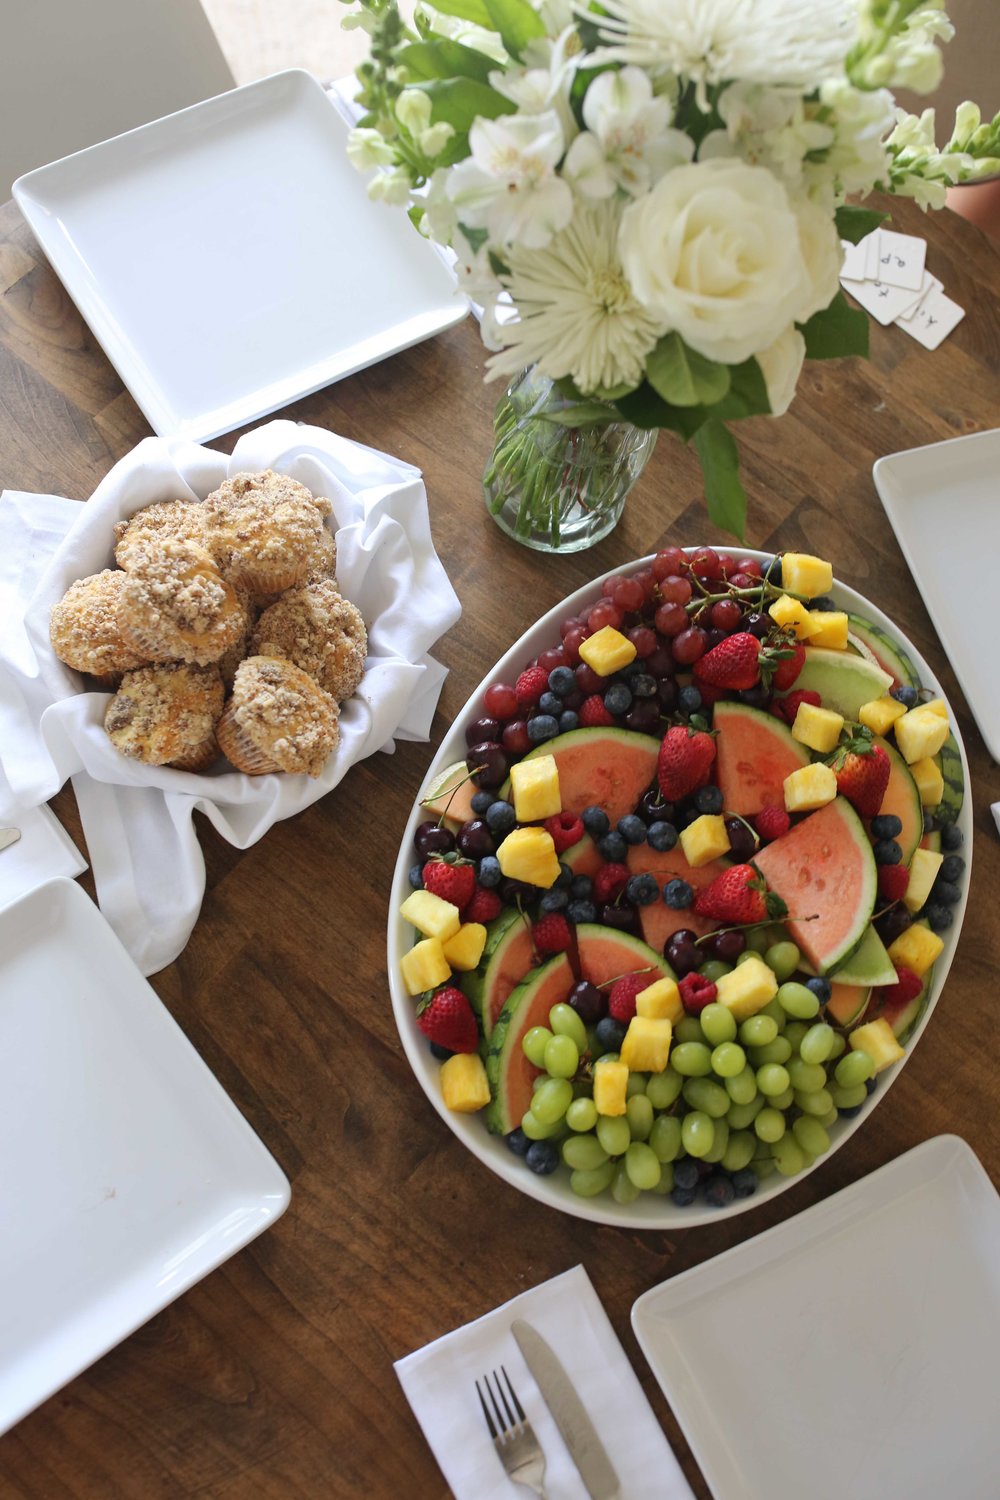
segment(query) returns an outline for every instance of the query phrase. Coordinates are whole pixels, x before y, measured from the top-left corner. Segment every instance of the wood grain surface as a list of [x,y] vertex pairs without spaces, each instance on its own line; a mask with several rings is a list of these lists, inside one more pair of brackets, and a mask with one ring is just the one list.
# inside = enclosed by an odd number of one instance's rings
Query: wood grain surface
[[[878,601],[935,667],[955,707],[972,765],[976,871],[958,955],[927,1036],[868,1124],[825,1164],[776,1200],[732,1219],[668,1236],[588,1225],[532,1202],[473,1161],[430,1108],[404,1059],[388,1003],[385,949],[387,895],[401,831],[436,744],[480,678],[535,617],[596,574],[663,545],[725,541],[705,521],[695,456],[664,434],[616,532],[591,551],[553,560],[505,539],[485,513],[480,486],[496,392],[481,383],[485,355],[472,321],[293,405],[287,414],[395,454],[423,469],[436,545],[463,604],[463,618],[436,649],[449,669],[431,744],[406,744],[357,766],[332,794],[239,853],[198,820],[209,876],[202,914],[182,958],[152,981],[159,995],[292,1181],[292,1205],[279,1223],[0,1439],[0,1494],[7,1500],[174,1500],[178,1497],[444,1497],[448,1490],[399,1389],[392,1360],[582,1260],[700,1500],[709,1492],[631,1334],[629,1310],[640,1292],[797,1213],[933,1135],[951,1131],[966,1137],[995,1178],[1000,1174],[1000,1095],[994,1038],[1000,939],[1000,844],[989,813],[1000,783],[874,492],[871,465],[880,455],[995,426],[1000,416],[1000,256],[997,245],[948,211],[931,217],[898,203],[894,226],[929,237],[928,265],[968,316],[934,354],[897,329],[872,326],[872,358],[807,366],[791,413],[738,424],[749,501],[748,545],[811,551],[831,558],[840,579]],[[0,210],[0,486],[83,499],[149,428],[10,204]],[[996,590],[999,558],[969,557],[967,587]],[[81,837],[70,792],[54,805],[77,839]]]

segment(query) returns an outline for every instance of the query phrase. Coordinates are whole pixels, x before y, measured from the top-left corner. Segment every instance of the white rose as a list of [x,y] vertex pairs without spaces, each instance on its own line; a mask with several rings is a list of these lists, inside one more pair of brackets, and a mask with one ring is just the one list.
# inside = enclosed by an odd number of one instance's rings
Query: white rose
[[805,200],[796,206],[801,256],[809,287],[801,302],[794,310],[795,321],[805,323],[815,313],[829,306],[839,288],[839,277],[843,259],[842,245],[832,217],[823,207],[809,200]]
[[719,158],[678,167],[666,174],[647,195],[624,209],[619,238],[621,260],[639,302],[669,328],[678,331],[689,346],[710,359],[737,364],[774,342],[799,312],[813,290],[802,258],[798,220],[782,184],[765,168]]
[[789,324],[776,341],[755,355],[765,381],[772,416],[780,416],[786,412],[795,394],[798,379],[805,356],[805,340],[794,324]]

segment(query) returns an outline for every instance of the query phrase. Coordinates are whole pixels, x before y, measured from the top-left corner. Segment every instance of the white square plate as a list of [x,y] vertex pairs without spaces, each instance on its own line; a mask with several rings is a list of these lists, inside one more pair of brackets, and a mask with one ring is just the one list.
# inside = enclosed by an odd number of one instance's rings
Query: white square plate
[[201,442],[239,426],[459,322],[469,309],[444,264],[399,211],[368,200],[364,178],[346,160],[347,125],[312,75],[291,69],[218,96],[24,175],[14,184],[13,195],[44,251],[156,434]]
[[1000,1460],[997,1418],[996,1351],[1000,1337],[1000,1198],[971,1149],[956,1136],[935,1137],[803,1213],[642,1295],[632,1309],[636,1337],[683,1430],[716,1500],[889,1500],[981,1500],[996,1494]]
[[141,975],[91,901],[73,881],[57,878],[0,911],[0,1186],[0,1433],[275,1221],[288,1205],[290,1187],[281,1171]]
[[973,581],[981,563],[1000,557],[1000,430],[992,430],[886,456],[873,465],[874,482],[901,549],[958,678],[991,756],[1000,761],[1000,692],[994,651],[983,647],[995,634],[994,594],[990,582],[981,587]]

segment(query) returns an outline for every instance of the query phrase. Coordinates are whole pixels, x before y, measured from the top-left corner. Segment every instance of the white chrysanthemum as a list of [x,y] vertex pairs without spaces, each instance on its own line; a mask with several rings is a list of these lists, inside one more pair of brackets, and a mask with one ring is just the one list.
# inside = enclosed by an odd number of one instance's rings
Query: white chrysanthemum
[[672,72],[693,80],[703,89],[706,85],[739,79],[745,82],[794,85],[806,89],[815,88],[824,77],[839,71],[856,35],[856,0],[602,0],[603,16],[597,17],[580,4],[579,13],[598,23],[601,39],[608,45],[591,60],[636,64],[653,72]]
[[584,394],[639,384],[646,358],[664,329],[663,321],[640,307],[625,275],[617,247],[621,205],[613,199],[595,203],[578,203],[571,223],[540,252],[514,245],[506,255],[510,273],[502,278],[517,308],[517,321],[502,325],[504,351],[490,360],[489,380],[535,364],[553,380],[569,376]]

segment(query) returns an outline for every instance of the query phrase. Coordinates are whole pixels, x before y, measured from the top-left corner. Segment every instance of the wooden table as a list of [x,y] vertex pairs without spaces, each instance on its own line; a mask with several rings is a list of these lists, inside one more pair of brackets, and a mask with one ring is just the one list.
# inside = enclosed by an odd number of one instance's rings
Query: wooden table
[[[713,1225],[668,1236],[591,1226],[541,1206],[494,1178],[459,1146],[426,1101],[405,1060],[388,1005],[385,947],[387,895],[401,831],[439,737],[483,675],[533,618],[593,576],[664,544],[724,541],[706,522],[694,456],[664,434],[616,532],[590,552],[553,560],[510,543],[486,515],[479,486],[496,392],[481,385],[484,354],[473,322],[295,404],[289,414],[398,455],[424,470],[436,543],[465,611],[436,650],[449,669],[432,741],[366,760],[330,795],[241,854],[199,822],[209,873],[201,918],[181,959],[153,979],[155,989],[292,1181],[292,1206],[278,1224],[44,1405],[0,1442],[0,1492],[7,1497],[172,1500],[178,1497],[443,1497],[448,1491],[397,1384],[391,1361],[582,1260],[699,1498],[709,1493],[631,1335],[629,1309],[643,1290],[799,1212],[934,1134],[965,1135],[994,1176],[1000,1174],[1000,1087],[996,1065],[996,987],[1000,958],[1000,844],[989,813],[1000,779],[969,713],[872,487],[871,464],[879,455],[995,426],[1000,414],[1000,255],[995,244],[950,212],[925,217],[906,203],[895,206],[896,226],[929,236],[928,264],[969,315],[937,352],[928,353],[898,329],[872,327],[872,358],[808,366],[793,411],[778,423],[762,417],[740,425],[752,546],[806,550],[832,558],[840,579],[879,600],[934,666],[955,705],[972,766],[977,870],[957,958],[927,1039],[868,1124],[826,1163],[775,1201]],[[0,485],[82,498],[149,429],[10,203],[0,211]],[[969,557],[968,587],[996,590],[998,559]],[[56,810],[79,836],[71,795],[61,793]]]

